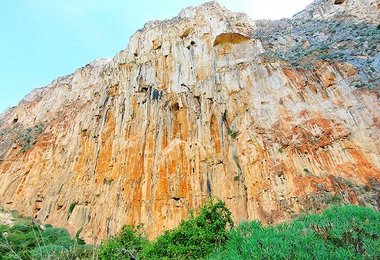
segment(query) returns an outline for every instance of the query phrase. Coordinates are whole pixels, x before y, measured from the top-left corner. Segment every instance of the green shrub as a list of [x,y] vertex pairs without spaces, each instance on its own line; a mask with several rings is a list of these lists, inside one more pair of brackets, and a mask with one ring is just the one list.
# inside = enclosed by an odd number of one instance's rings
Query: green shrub
[[82,232],[83,228],[82,226],[76,233],[75,236],[76,243],[80,245],[85,245],[85,241],[79,237],[81,232]]
[[21,147],[21,151],[24,153],[32,147],[36,142],[38,137],[44,130],[44,125],[42,124],[40,124],[33,127],[31,127],[24,129],[19,130],[18,135],[18,141]]
[[57,259],[59,256],[60,255],[69,250],[63,246],[59,245],[53,245],[55,244],[51,245],[36,247],[34,249],[30,250],[30,255],[32,259]]
[[342,201],[342,197],[340,195],[336,194],[332,196],[331,199],[331,204],[338,204]]
[[189,219],[185,221],[182,221],[178,228],[171,231],[167,231],[161,236],[145,250],[142,255],[144,259],[198,259],[206,256],[224,245],[228,239],[229,235],[229,227],[233,227],[233,222],[231,217],[231,213],[222,201],[218,200],[217,202],[211,201],[202,208],[199,215],[195,217],[192,214]]
[[240,132],[235,130],[231,128],[228,128],[228,135],[229,135],[234,139],[238,138],[237,137],[240,133]]
[[334,206],[320,214],[305,216],[288,223],[266,227],[257,221],[245,222],[234,228],[230,212],[222,201],[211,200],[201,209],[199,215],[190,214],[189,219],[182,222],[176,229],[166,232],[151,243],[146,239],[141,226],[136,227],[124,226],[119,234],[102,243],[99,248],[91,245],[82,245],[83,241],[78,237],[83,229],[79,229],[73,240],[66,230],[46,225],[42,228],[31,219],[17,219],[17,223],[13,226],[0,226],[0,259],[172,259],[197,259],[201,258],[216,259],[379,259],[380,253],[380,214],[372,209],[350,205],[341,207]]
[[0,229],[1,234],[0,239],[0,259],[55,259],[64,252],[69,252],[71,248],[77,245],[76,241],[71,238],[68,232],[64,229],[51,227],[51,225],[47,225],[42,229],[40,225],[34,222],[32,219],[18,218],[17,222],[11,227],[3,225]]
[[215,202],[211,199],[200,211],[198,217],[191,213],[189,219],[182,222],[176,229],[166,232],[151,243],[144,237],[141,227],[124,226],[119,234],[102,243],[98,251],[98,255],[100,259],[197,259],[206,256],[225,244],[228,239],[229,233],[229,228],[233,226],[231,214],[223,202],[219,200]]
[[142,251],[144,247],[148,245],[148,241],[143,235],[141,226],[136,227],[130,226],[124,226],[118,235],[113,237],[101,244],[99,248],[98,253],[100,259],[108,260],[115,259],[115,260],[122,259],[138,259],[139,255]]
[[346,206],[342,207],[334,207],[325,211],[323,214],[306,216],[292,222],[275,226],[264,227],[258,222],[246,222],[230,232],[230,237],[225,247],[218,250],[212,255],[210,255],[210,259],[364,259],[378,259],[380,255],[380,214],[368,208],[353,206]]
[[74,202],[70,204],[69,207],[67,217],[67,219],[69,219],[74,209],[78,203],[76,202]]
[[90,245],[79,245],[75,244],[68,249],[69,250],[62,251],[58,254],[55,256],[49,258],[52,259],[58,259],[62,260],[75,259],[94,259],[92,260],[98,259],[97,250],[96,246]]

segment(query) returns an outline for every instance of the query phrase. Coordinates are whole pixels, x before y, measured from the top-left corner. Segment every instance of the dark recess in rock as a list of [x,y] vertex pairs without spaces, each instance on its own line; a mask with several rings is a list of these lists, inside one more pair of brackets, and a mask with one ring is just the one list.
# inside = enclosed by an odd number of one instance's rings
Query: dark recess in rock
[[334,4],[339,5],[340,4],[342,4],[347,1],[345,0],[335,0]]

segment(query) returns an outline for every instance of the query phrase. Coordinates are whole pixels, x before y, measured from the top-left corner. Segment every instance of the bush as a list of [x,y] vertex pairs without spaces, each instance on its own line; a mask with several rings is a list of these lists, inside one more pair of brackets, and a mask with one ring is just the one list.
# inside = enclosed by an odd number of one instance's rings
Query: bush
[[234,139],[236,139],[240,133],[237,131],[231,128],[228,128],[228,135],[229,135]]
[[69,219],[74,209],[78,203],[76,202],[74,202],[70,204],[69,207],[67,215],[67,219]]
[[108,260],[109,259],[138,259],[139,254],[141,253],[144,247],[148,245],[148,241],[143,235],[141,226],[136,227],[130,226],[124,226],[118,235],[111,238],[100,246],[98,253],[100,259]]
[[217,202],[211,201],[202,208],[199,215],[195,217],[191,214],[189,219],[181,222],[180,226],[176,229],[171,231],[167,231],[161,236],[148,248],[143,252],[142,257],[146,259],[158,259],[162,258],[167,259],[196,259],[204,257],[211,253],[216,249],[222,247],[228,239],[229,235],[229,227],[233,227],[233,222],[231,217],[231,213],[222,201],[218,200]]
[[143,235],[141,227],[124,226],[119,234],[104,242],[99,248],[98,253],[100,259],[197,259],[206,256],[225,244],[229,235],[229,227],[233,227],[233,223],[230,212],[221,200],[208,202],[200,211],[200,214],[196,217],[191,213],[189,219],[182,222],[176,229],[166,232],[151,243]]
[[94,247],[81,245],[85,242],[78,239],[71,239],[70,235],[65,229],[55,228],[50,225],[45,225],[42,229],[40,225],[29,218],[23,218],[16,216],[17,222],[11,227],[4,225],[0,226],[0,259],[75,259],[75,257],[71,258],[66,257],[69,253],[74,252],[79,256],[84,255],[83,251],[89,251]]
[[325,211],[323,214],[306,216],[290,223],[274,226],[264,227],[258,222],[243,223],[237,228],[231,231],[230,238],[225,247],[218,250],[214,254],[210,256],[210,259],[364,259],[378,259],[380,255],[380,214],[368,208],[353,206],[346,206],[342,207],[334,207]]
[[18,133],[18,140],[19,144],[21,147],[21,151],[24,153],[28,150],[34,145],[37,140],[38,136],[44,131],[44,125],[42,124],[40,124],[33,127],[30,127],[25,129],[21,129]]
[[188,220],[184,221],[174,230],[167,231],[153,242],[149,242],[145,237],[141,227],[124,226],[119,234],[102,243],[99,248],[91,245],[80,245],[84,242],[79,239],[80,228],[75,239],[71,239],[67,231],[62,229],[46,226],[43,230],[30,219],[23,219],[12,227],[0,226],[0,259],[172,259],[197,259],[201,258],[220,259],[379,259],[380,253],[380,214],[371,209],[349,205],[341,207],[333,207],[320,214],[309,215],[281,225],[264,227],[261,223],[256,221],[243,223],[237,227],[230,229],[233,225],[230,212],[221,200],[208,202],[200,211],[198,217],[191,214]]

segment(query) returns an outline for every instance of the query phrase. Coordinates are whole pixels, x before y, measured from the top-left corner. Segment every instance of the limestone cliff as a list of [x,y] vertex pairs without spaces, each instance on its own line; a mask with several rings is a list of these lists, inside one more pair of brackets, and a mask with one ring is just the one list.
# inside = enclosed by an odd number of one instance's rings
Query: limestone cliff
[[299,19],[340,19],[342,20],[349,19],[352,21],[362,21],[376,24],[380,24],[380,0],[316,0],[309,5],[306,9],[299,13],[294,16],[294,18]]
[[380,31],[374,25],[343,20],[311,20],[307,17],[277,21],[253,21],[243,14],[232,13],[213,1],[198,7],[184,9],[178,16],[170,20],[149,22],[132,36],[128,47],[110,60],[97,60],[67,76],[56,79],[47,87],[35,90],[15,107],[0,115],[0,205],[52,224],[66,227],[73,233],[84,226],[82,233],[88,242],[96,242],[114,233],[124,224],[143,224],[151,238],[176,226],[191,208],[199,208],[205,200],[214,196],[223,199],[231,210],[235,221],[258,219],[268,224],[287,220],[300,214],[318,211],[335,202],[360,204],[380,209],[380,113],[379,90],[380,57],[379,53]]

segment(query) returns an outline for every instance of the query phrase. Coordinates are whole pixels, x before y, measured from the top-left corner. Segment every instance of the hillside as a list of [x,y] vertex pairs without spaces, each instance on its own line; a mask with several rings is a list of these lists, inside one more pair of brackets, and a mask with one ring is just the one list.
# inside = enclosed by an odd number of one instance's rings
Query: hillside
[[27,95],[19,104],[0,115],[0,205],[43,222],[67,228],[72,235],[83,227],[81,234],[87,242],[95,243],[119,231],[123,225],[144,225],[150,239],[176,226],[188,215],[189,208],[199,209],[210,197],[218,197],[225,201],[236,223],[248,220],[258,220],[268,225],[293,219],[301,214],[319,212],[335,201],[362,205],[380,210],[380,29],[378,25],[380,6],[373,0],[347,0],[339,3],[317,0],[294,18],[277,21],[253,21],[244,14],[232,12],[214,2],[184,9],[178,16],[170,20],[149,22],[132,36],[127,47],[111,59],[99,59]]

